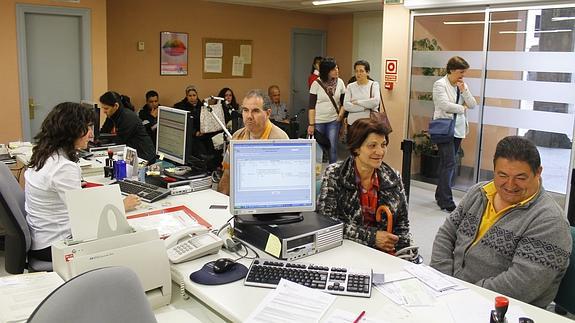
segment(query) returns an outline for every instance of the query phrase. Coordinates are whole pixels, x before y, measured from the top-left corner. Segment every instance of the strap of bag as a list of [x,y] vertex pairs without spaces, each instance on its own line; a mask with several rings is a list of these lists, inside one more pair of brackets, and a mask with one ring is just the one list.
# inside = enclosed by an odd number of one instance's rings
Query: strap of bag
[[458,104],[461,93],[459,87],[457,87],[456,91],[456,95],[457,94],[455,103]]
[[323,83],[320,79],[321,78],[317,78],[316,81],[322,88],[325,92],[326,94],[329,98],[337,114],[339,115],[339,109],[332,95],[330,95],[327,89]]

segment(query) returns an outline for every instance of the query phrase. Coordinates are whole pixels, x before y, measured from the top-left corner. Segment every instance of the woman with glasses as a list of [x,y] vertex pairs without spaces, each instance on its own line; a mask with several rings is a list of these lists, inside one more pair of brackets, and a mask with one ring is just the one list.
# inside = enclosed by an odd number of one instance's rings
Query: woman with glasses
[[[378,119],[365,118],[356,120],[348,131],[347,146],[351,155],[344,160],[328,166],[323,177],[317,205],[318,213],[342,221],[344,225],[344,237],[354,241],[388,253],[393,253],[398,250],[411,245],[411,235],[409,231],[407,200],[399,173],[382,161],[387,151],[389,130]],[[387,206],[392,215],[389,220],[384,212],[381,217],[377,217],[377,209],[383,205]],[[388,222],[392,222],[390,232],[387,231]],[[416,253],[413,258],[418,258]]]
[[[51,244],[69,237],[71,233],[65,198],[66,191],[80,189],[82,180],[80,167],[77,163],[79,159],[78,150],[87,148],[88,142],[93,139],[93,129],[94,115],[93,110],[76,103],[66,102],[57,105],[47,116],[41,126],[40,131],[34,138],[37,142],[33,149],[33,153],[24,176],[26,181],[25,190],[25,207],[27,214],[26,218],[31,234],[31,242],[30,255],[35,258],[46,261],[51,261]],[[140,202],[139,198],[133,195],[124,198],[124,206],[126,210],[134,209]]]

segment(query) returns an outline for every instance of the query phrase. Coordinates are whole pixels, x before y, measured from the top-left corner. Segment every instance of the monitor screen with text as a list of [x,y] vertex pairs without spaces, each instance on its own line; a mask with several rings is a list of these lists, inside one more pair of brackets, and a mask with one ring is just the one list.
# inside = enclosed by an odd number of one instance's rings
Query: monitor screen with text
[[188,124],[188,111],[161,106],[160,106],[158,111],[157,128],[156,151],[157,155],[165,157],[171,161],[181,164],[186,164],[186,136]]
[[315,140],[298,139],[294,140],[256,140],[232,141],[230,148],[230,207],[232,214],[265,214],[292,213],[314,211],[316,190],[315,177]]

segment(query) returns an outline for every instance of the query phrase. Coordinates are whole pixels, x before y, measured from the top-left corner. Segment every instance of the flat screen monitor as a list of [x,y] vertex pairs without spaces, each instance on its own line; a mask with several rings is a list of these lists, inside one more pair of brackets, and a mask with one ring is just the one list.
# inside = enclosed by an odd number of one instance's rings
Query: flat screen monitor
[[94,128],[93,132],[94,136],[94,143],[95,141],[96,143],[100,136],[100,109],[97,103],[90,101],[85,100],[81,100],[80,103],[81,105],[91,109],[94,111]]
[[187,154],[186,149],[187,133],[188,127],[192,127],[188,123],[188,111],[163,106],[159,106],[157,122],[156,154],[164,157],[172,161],[182,165],[186,164],[186,158]]
[[295,213],[315,211],[316,203],[315,152],[316,144],[314,139],[296,139],[294,140],[257,140],[231,141],[230,150],[230,209],[233,215],[253,215],[261,220],[268,216],[272,217],[288,213]]

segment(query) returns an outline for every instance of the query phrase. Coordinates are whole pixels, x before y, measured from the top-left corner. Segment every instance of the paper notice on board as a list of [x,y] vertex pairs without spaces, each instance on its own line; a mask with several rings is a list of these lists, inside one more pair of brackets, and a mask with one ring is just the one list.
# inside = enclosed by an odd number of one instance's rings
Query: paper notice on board
[[220,57],[220,59],[223,55],[223,44],[221,43],[206,43],[205,53],[205,57]]
[[204,61],[204,72],[207,73],[222,73],[222,59],[220,58],[205,58]]
[[240,55],[243,60],[243,63],[246,64],[251,64],[252,48],[252,46],[250,45],[240,45]]
[[238,56],[233,56],[232,72],[232,76],[243,76],[244,74],[244,63],[242,57]]

